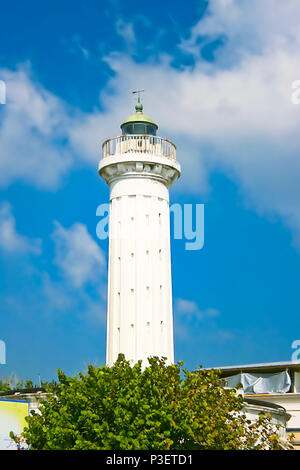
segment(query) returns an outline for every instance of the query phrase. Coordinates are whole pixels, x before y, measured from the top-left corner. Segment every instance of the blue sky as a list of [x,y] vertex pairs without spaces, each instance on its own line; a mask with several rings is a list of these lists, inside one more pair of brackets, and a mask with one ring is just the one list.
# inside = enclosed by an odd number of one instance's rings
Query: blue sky
[[131,90],[145,88],[144,109],[159,125],[159,135],[175,141],[183,175],[170,191],[171,203],[205,204],[205,245],[201,251],[185,250],[185,240],[171,239],[176,360],[183,360],[188,368],[291,360],[291,341],[300,338],[299,295],[300,263],[300,170],[299,147],[300,107],[292,103],[292,83],[300,77],[300,41],[297,0],[278,3],[274,0],[232,0],[190,1],[187,8],[180,2],[172,1],[144,3],[132,1],[39,2],[28,0],[1,5],[0,56],[0,77],[7,85],[7,103],[0,107],[0,336],[7,346],[6,365],[0,365],[0,378],[11,375],[36,381],[39,373],[44,380],[55,378],[58,367],[73,375],[91,364],[100,365],[105,363],[105,344],[107,257],[108,242],[96,238],[96,206],[109,200],[108,189],[97,173],[102,140],[119,134],[119,125],[133,110],[134,100]]

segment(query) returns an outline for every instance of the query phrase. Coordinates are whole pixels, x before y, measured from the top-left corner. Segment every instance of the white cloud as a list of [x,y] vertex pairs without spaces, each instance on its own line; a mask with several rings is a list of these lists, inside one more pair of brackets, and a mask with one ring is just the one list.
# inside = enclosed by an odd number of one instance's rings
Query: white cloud
[[[102,296],[101,289],[91,291],[83,286],[80,289],[59,276],[54,276],[44,271],[40,271],[34,267],[28,268],[28,264],[18,264],[24,268],[22,275],[22,281],[19,286],[12,295],[0,293],[0,300],[3,312],[9,312],[9,314],[24,318],[36,318],[38,322],[42,318],[48,318],[50,322],[55,321],[63,316],[71,315],[89,324],[97,326],[104,327],[106,319],[106,298]],[[104,284],[100,278],[100,283]]]
[[106,259],[103,251],[93,238],[90,235],[85,225],[78,223],[73,224],[68,230],[56,221],[56,227],[52,236],[54,240],[56,253],[55,258],[55,263],[61,270],[64,275],[74,287],[81,287],[88,283],[96,284],[100,282],[103,277],[106,273]]
[[38,309],[45,315],[50,316],[57,314],[63,315],[76,313],[81,319],[89,321],[88,323],[105,325],[106,303],[106,298],[102,294],[101,289],[104,285],[103,278],[100,277],[94,280],[99,283],[99,288],[94,292],[87,292],[82,285],[78,286],[75,282],[63,282],[61,280],[53,280],[48,273],[41,273],[41,286],[32,302],[33,305],[38,305]]
[[198,307],[196,303],[195,302],[190,300],[178,298],[176,302],[176,306],[179,313],[194,313],[198,311]]
[[69,169],[72,159],[69,151],[64,142],[68,134],[69,119],[66,107],[61,101],[38,84],[32,79],[29,67],[25,65],[17,71],[12,71],[0,68],[1,77],[5,80],[7,87],[7,104],[1,107],[0,120],[0,186],[5,187],[17,180],[25,181],[41,188],[51,188],[56,187],[64,173]]
[[75,310],[76,302],[76,296],[72,295],[70,292],[62,282],[52,280],[48,273],[41,273],[41,286],[40,293],[43,305],[43,313],[50,315],[54,312],[67,312]]
[[71,53],[77,54],[79,52],[82,57],[86,60],[88,60],[90,57],[90,51],[85,47],[82,44],[81,38],[77,35],[74,35],[71,39],[70,41],[66,42],[67,45]]
[[[120,133],[119,125],[133,108],[133,100],[129,92],[137,87],[145,88],[144,109],[159,125],[159,134],[169,138],[177,144],[179,161],[182,165],[182,178],[174,185],[175,190],[192,191],[200,195],[209,189],[209,176],[212,169],[223,170],[241,186],[247,203],[260,213],[280,217],[293,234],[294,244],[300,249],[300,218],[298,208],[300,204],[300,161],[299,157],[300,139],[300,107],[291,103],[292,83],[300,77],[300,31],[298,27],[299,0],[280,2],[276,0],[211,0],[208,14],[192,28],[190,36],[180,44],[181,50],[193,54],[196,59],[193,67],[174,68],[171,64],[172,58],[162,55],[159,62],[136,63],[127,55],[111,54],[106,60],[115,74],[100,95],[102,112],[82,113],[77,110],[68,111],[62,102],[35,84],[23,73],[11,75],[15,88],[15,104],[10,111],[8,104],[1,108],[6,109],[0,132],[0,153],[5,156],[0,162],[0,184],[4,185],[15,179],[22,178],[37,185],[51,187],[58,183],[63,173],[69,169],[72,158],[79,156],[88,164],[96,164],[99,159],[99,144],[107,138]],[[216,50],[216,61],[209,63],[200,58],[202,46],[221,36],[225,43]],[[118,24],[122,32],[132,38],[131,29],[123,23]],[[68,141],[68,149],[56,141],[57,136]]]
[[234,339],[234,335],[231,331],[224,329],[218,325],[218,319],[222,313],[218,309],[211,307],[201,309],[195,301],[188,299],[178,298],[175,300],[174,311],[174,329],[176,338],[180,341],[185,343],[188,341],[191,346],[192,343],[194,348],[196,343],[199,347],[199,342],[203,341],[203,338],[213,343],[227,341]]
[[136,42],[136,40],[132,23],[125,22],[121,17],[117,21],[116,26],[116,30],[119,35],[123,38],[128,48],[131,48]]
[[220,315],[220,311],[218,309],[210,307],[201,310],[198,306],[196,302],[187,299],[177,298],[175,304],[175,310],[179,315],[184,317],[187,320],[201,320],[218,317]]
[[14,217],[12,211],[11,205],[6,201],[1,204],[0,209],[0,247],[3,251],[7,253],[18,254],[32,254],[37,255],[41,254],[41,240],[37,239],[31,239],[24,236],[18,233],[16,229],[16,222]]
[[250,2],[246,0],[210,0],[205,16],[191,28],[190,37],[182,41],[181,48],[199,58],[201,49],[210,42],[221,37],[224,41],[225,50],[218,49],[216,55],[217,61],[223,65],[239,61],[246,53],[257,55],[287,45],[295,41],[299,42],[300,36],[297,17],[299,6],[298,0],[288,0],[282,3],[275,0],[254,0]]
[[[115,74],[109,85],[110,93],[103,92],[100,99],[105,113],[94,112],[72,128],[71,141],[90,160],[96,159],[95,142],[119,133],[117,126],[128,113],[129,104],[128,91],[140,85],[147,90],[144,98],[145,112],[159,123],[159,134],[168,137],[177,144],[179,161],[182,165],[182,177],[175,186],[175,190],[191,191],[200,194],[209,189],[208,179],[212,168],[224,171],[239,184],[245,197],[245,201],[261,214],[280,217],[292,232],[294,244],[300,249],[300,218],[298,209],[300,205],[300,161],[299,157],[300,139],[300,106],[291,104],[292,83],[300,77],[300,31],[298,27],[298,15],[299,3],[295,0],[280,2],[273,0],[259,1],[213,0],[211,4],[209,14],[192,29],[190,38],[181,44],[182,48],[193,53],[197,59],[194,66],[176,69],[171,66],[171,58],[164,56],[159,63],[135,63],[130,57],[113,54],[107,59]],[[225,45],[218,48],[216,61],[210,64],[199,58],[202,46],[221,35],[226,36]],[[199,44],[200,35],[204,37],[204,42]]]
[[[71,314],[93,325],[104,326],[106,317],[107,271],[104,253],[89,234],[85,225],[77,223],[66,229],[56,222],[56,227],[52,235],[55,251],[54,263],[59,270],[42,270],[31,261],[19,256],[11,260],[14,265],[17,274],[22,273],[18,288],[13,295],[1,293],[0,301],[5,311],[13,312],[18,316],[48,317],[50,321],[55,318]],[[31,252],[38,253],[39,243],[22,237],[13,230],[4,230],[8,235],[4,242],[0,241],[0,248],[17,253]],[[2,220],[4,214],[7,219],[6,213],[10,214],[10,209],[7,205],[0,209],[0,232],[3,227]]]

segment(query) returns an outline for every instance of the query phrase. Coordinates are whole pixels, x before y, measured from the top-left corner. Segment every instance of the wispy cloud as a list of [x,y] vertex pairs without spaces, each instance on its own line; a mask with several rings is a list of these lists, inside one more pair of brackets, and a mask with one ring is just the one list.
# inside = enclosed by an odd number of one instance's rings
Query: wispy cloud
[[211,42],[222,38],[222,47],[217,49],[215,55],[215,65],[230,66],[243,60],[245,56],[265,54],[269,50],[273,50],[289,45],[300,37],[296,13],[299,6],[298,0],[288,0],[284,2],[278,2],[274,0],[253,0],[249,2],[245,0],[210,0],[204,16],[191,29],[189,37],[181,42],[180,46],[182,50],[193,55],[199,59],[203,48]]
[[220,312],[218,309],[209,307],[201,310],[195,301],[179,298],[175,302],[175,309],[178,314],[185,316],[184,318],[201,320],[209,318],[215,318],[219,316]]
[[0,122],[0,187],[5,187],[16,181],[25,181],[41,188],[53,188],[57,186],[61,177],[70,167],[72,159],[70,152],[65,144],[69,122],[69,117],[64,103],[33,80],[29,65],[25,64],[15,72],[5,69],[0,70],[1,76],[7,84],[7,104],[1,107]]
[[4,252],[14,254],[28,254],[41,255],[41,239],[31,239],[22,235],[17,232],[16,226],[16,222],[15,218],[13,214],[11,205],[6,201],[1,204],[0,209],[0,247]]
[[117,21],[116,26],[117,33],[123,38],[128,48],[128,49],[132,49],[132,46],[134,46],[136,42],[136,40],[133,25],[132,23],[126,22],[121,18],[120,17]]
[[64,228],[60,223],[56,222],[55,225],[56,227],[52,235],[55,245],[55,264],[59,267],[66,278],[76,287],[81,287],[89,282],[94,283],[99,283],[101,278],[106,274],[106,261],[104,252],[88,232],[86,226],[80,223],[75,223],[68,229]]
[[[12,294],[1,294],[1,302],[3,309],[13,313],[16,317],[23,316],[51,318],[64,317],[71,314],[92,324],[105,325],[107,277],[106,257],[103,251],[91,237],[85,225],[76,222],[68,230],[57,222],[51,237],[54,245],[55,256],[53,260],[56,269],[50,266],[45,271],[45,264],[41,267],[36,264],[34,259],[30,260],[19,256],[12,262],[17,273],[21,273],[21,280],[19,288]],[[12,217],[9,204],[4,204],[0,209],[0,230],[3,235],[0,241],[0,247],[7,252],[20,253],[30,253],[39,254],[40,241],[32,240],[17,234],[15,230],[15,221]]]
[[71,53],[78,54],[78,53],[86,60],[88,60],[89,59],[91,54],[87,47],[84,47],[82,43],[82,40],[79,35],[74,35],[71,39],[67,44]]
[[199,343],[203,337],[212,342],[225,341],[232,340],[234,336],[231,331],[220,328],[217,321],[221,314],[221,313],[218,309],[213,307],[199,308],[198,304],[193,300],[180,298],[175,299],[174,311],[175,333],[178,340],[184,342],[188,340],[194,343]]

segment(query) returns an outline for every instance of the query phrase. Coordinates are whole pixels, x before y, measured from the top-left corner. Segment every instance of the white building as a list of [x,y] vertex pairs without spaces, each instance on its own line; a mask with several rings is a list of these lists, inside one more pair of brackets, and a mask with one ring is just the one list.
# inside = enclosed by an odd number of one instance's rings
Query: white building
[[25,389],[13,390],[0,393],[0,450],[8,450],[27,449],[28,447],[24,439],[21,439],[18,446],[10,437],[10,432],[12,432],[19,438],[25,427],[26,426],[25,417],[29,415],[32,411],[39,412],[39,405],[40,407],[39,399],[47,399],[47,394],[43,388],[33,388],[31,389]]
[[169,363],[174,362],[170,236],[169,189],[180,175],[180,166],[176,160],[176,146],[167,139],[156,136],[157,126],[143,111],[143,107],[139,99],[136,105],[136,113],[132,115],[121,125],[122,135],[105,141],[103,145],[103,156],[99,165],[99,174],[110,187],[109,255],[107,326],[107,349],[106,362],[110,367],[116,360],[119,353],[123,353],[126,359],[134,363],[143,359],[143,365],[147,365],[147,358],[151,356],[166,357]]
[[235,387],[241,383],[246,403],[256,405],[263,408],[273,406],[274,411],[271,413],[275,420],[280,417],[280,410],[285,410],[289,416],[286,426],[286,430],[289,435],[294,434],[292,441],[295,450],[300,450],[300,362],[275,362],[271,363],[254,364],[220,367],[213,368],[221,370],[221,376],[225,381],[226,386],[231,387]]

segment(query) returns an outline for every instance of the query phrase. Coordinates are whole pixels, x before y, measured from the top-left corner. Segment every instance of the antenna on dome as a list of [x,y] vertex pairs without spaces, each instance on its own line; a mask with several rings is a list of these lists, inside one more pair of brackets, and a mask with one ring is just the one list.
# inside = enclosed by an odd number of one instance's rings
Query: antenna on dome
[[135,90],[131,92],[134,94],[138,94],[138,103],[140,103],[140,93],[145,92],[145,90]]

